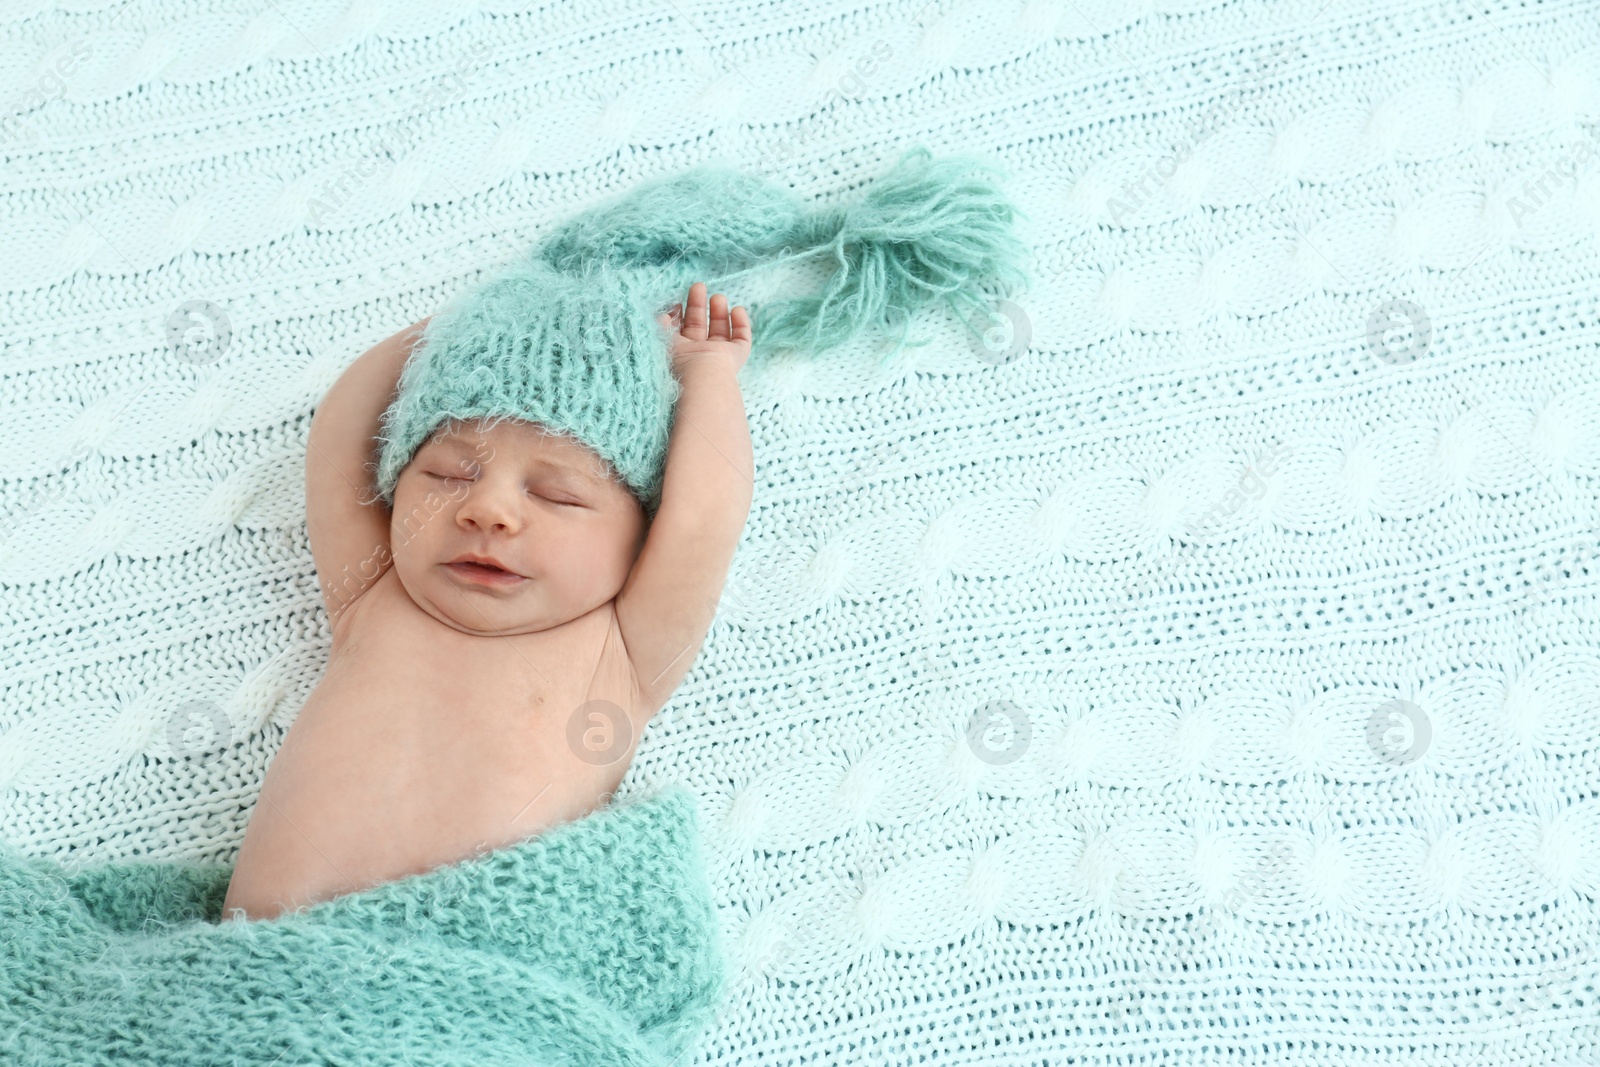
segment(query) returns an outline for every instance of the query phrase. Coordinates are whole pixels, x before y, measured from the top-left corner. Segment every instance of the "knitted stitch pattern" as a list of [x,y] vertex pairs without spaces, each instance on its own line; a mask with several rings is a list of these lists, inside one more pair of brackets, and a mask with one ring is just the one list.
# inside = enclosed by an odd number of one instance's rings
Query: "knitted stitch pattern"
[[715,921],[699,853],[693,793],[673,786],[656,797],[604,809],[503,849],[262,921],[218,921],[232,865],[131,862],[105,863],[68,876],[47,860],[29,860],[0,843],[0,1005],[0,1061],[14,1067],[278,1063],[667,1065],[689,1051],[711,1017],[724,982]]
[[[688,1064],[1096,1067],[1549,1067],[1600,1062],[1600,208],[1600,28],[1592,0],[1018,0],[796,0],[792,4],[184,2],[0,4],[2,51],[0,211],[0,839],[59,862],[233,858],[269,763],[326,665],[330,635],[302,520],[308,414],[359,353],[486,279],[585,208],[703,162],[761,173],[814,210],[848,210],[914,143],[1003,165],[1038,285],[997,323],[920,315],[900,356],[878,366],[875,331],[821,359],[780,354],[740,376],[754,444],[753,505],[711,632],[683,683],[645,731],[618,798],[682,781],[698,798],[730,989]],[[727,291],[740,302],[803,293],[810,261]]]

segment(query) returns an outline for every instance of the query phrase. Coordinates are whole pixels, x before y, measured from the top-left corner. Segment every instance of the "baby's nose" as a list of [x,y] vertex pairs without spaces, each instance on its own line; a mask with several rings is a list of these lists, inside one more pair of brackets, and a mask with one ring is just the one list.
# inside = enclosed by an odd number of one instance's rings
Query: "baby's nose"
[[514,501],[509,499],[506,493],[480,484],[473,486],[457,512],[459,520],[483,528],[512,531],[519,527],[519,513]]

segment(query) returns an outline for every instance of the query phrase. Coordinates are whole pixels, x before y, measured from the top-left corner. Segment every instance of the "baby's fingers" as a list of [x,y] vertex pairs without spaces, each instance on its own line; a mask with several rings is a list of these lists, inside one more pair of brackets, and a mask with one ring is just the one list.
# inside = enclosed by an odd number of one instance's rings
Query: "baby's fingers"
[[728,314],[728,302],[726,296],[720,292],[712,296],[710,302],[710,321],[708,335],[708,339],[728,339],[730,335],[730,328]]
[[707,300],[707,288],[703,282],[696,282],[691,285],[685,307],[683,330],[686,337],[695,340],[706,340],[709,333],[710,312]]
[[736,341],[749,342],[753,340],[751,319],[746,309],[742,306],[736,306],[730,310],[731,340]]

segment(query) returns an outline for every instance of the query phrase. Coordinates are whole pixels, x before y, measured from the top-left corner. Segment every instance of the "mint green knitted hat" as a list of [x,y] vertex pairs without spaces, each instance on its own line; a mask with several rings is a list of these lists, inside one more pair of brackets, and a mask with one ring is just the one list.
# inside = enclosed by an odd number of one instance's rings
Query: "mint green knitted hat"
[[[683,298],[694,280],[751,311],[753,332],[751,363],[764,353],[784,349],[820,354],[868,330],[900,329],[898,343],[885,360],[904,348],[912,314],[938,300],[979,307],[984,286],[1011,292],[1027,285],[1026,249],[1011,230],[1016,211],[989,179],[998,169],[970,157],[937,159],[921,147],[911,149],[850,208],[810,211],[789,190],[731,168],[704,166],[642,185],[563,223],[518,259],[432,316],[402,373],[396,397],[382,418],[377,487],[391,508],[397,476],[438,426],[452,420],[518,418],[581,441],[609,463],[652,519],[657,509],[679,385],[671,369],[668,342],[655,315]],[[740,299],[726,284],[752,270],[813,256],[825,257],[832,272],[821,293],[763,303]]]

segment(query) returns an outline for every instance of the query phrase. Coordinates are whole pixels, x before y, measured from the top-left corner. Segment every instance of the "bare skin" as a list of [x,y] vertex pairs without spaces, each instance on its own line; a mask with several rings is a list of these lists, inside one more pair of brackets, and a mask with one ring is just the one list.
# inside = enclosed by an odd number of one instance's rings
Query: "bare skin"
[[392,513],[377,496],[370,471],[379,420],[426,320],[382,342],[356,360],[329,391],[312,420],[306,467],[308,531],[332,630],[329,664],[268,769],[224,902],[226,918],[262,919],[502,848],[588,814],[608,803],[630,765],[640,734],[689,671],[708,630],[751,502],[754,457],[736,375],[750,354],[749,313],[695,282],[685,303],[659,319],[682,390],[669,443],[661,503],[653,523],[608,465],[585,445],[521,420],[443,424],[400,473]]

